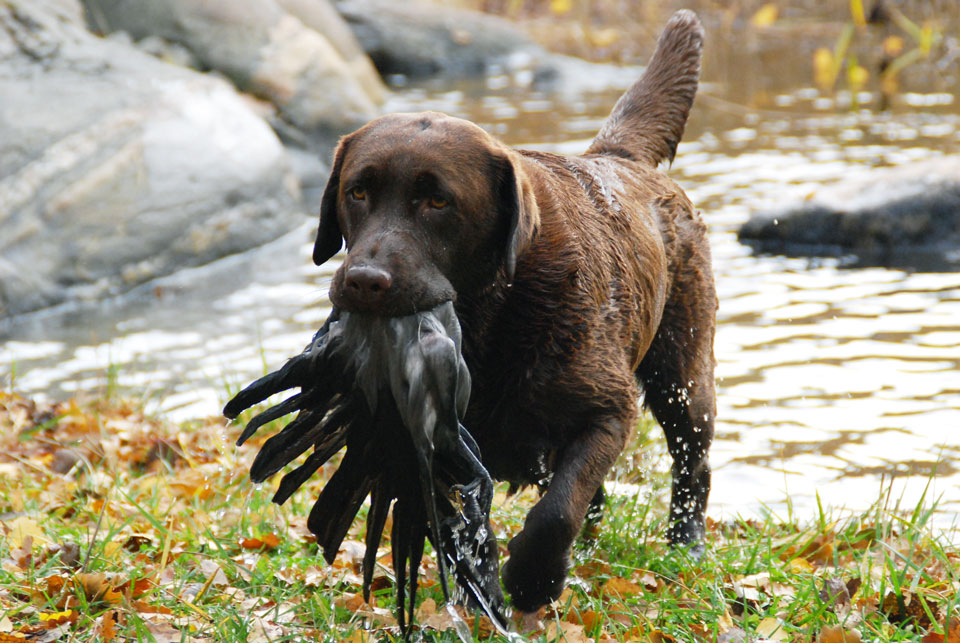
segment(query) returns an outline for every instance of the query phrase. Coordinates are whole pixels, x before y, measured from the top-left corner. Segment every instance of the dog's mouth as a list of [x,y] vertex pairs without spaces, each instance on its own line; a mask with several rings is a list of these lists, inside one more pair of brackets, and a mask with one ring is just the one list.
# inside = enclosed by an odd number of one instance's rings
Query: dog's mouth
[[386,318],[401,317],[430,311],[446,303],[456,301],[456,293],[446,279],[412,281],[399,277],[375,275],[363,281],[351,275],[338,272],[335,276],[330,291],[331,302],[339,309],[349,312]]
[[430,311],[444,304],[454,302],[456,297],[450,296],[436,299],[412,301],[406,300],[370,302],[352,300],[348,297],[338,296],[331,290],[330,300],[336,308],[351,313],[366,316],[382,318],[397,318]]

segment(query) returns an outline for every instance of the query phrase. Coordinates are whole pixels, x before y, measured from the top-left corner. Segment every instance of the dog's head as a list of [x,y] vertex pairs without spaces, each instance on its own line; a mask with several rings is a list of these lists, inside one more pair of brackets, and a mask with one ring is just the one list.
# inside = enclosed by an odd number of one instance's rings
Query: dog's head
[[532,238],[540,220],[530,181],[520,165],[519,156],[470,122],[436,113],[385,115],[344,138],[337,148],[331,175],[322,198],[319,228],[313,255],[316,265],[322,264],[339,251],[344,240],[348,256],[333,278],[330,294],[334,304],[342,309],[388,316],[404,315],[432,308],[472,289],[480,289],[497,278],[500,270],[508,281],[513,279],[517,261]]

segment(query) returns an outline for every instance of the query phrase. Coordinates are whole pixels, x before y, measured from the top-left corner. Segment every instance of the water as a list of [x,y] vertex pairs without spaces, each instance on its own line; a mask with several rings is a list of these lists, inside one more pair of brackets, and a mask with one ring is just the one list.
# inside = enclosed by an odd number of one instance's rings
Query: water
[[[960,445],[955,436],[960,426],[960,272],[853,267],[847,259],[797,259],[755,255],[736,241],[735,231],[751,212],[802,198],[822,182],[837,181],[877,166],[906,163],[956,151],[960,132],[953,94],[936,91],[906,93],[892,112],[880,114],[850,108],[852,95],[826,100],[805,86],[774,92],[762,110],[748,110],[731,101],[732,83],[706,85],[671,171],[709,222],[720,302],[717,342],[718,424],[713,452],[714,478],[710,515],[752,514],[765,506],[785,515],[788,495],[796,512],[810,515],[819,499],[826,505],[865,508],[879,496],[882,480],[894,478],[893,493],[909,506],[930,482],[929,496],[939,496],[942,521],[960,509]],[[42,312],[0,325],[0,384],[30,394],[57,398],[111,387],[147,399],[150,407],[180,419],[216,414],[233,391],[301,350],[329,312],[326,293],[336,261],[316,269],[310,259],[314,220],[270,246],[172,277],[100,306]],[[511,88],[510,78],[495,78],[487,82],[442,89],[408,89],[394,98],[392,109],[438,109],[471,118],[512,144],[564,152],[581,152],[620,90],[562,97]]]

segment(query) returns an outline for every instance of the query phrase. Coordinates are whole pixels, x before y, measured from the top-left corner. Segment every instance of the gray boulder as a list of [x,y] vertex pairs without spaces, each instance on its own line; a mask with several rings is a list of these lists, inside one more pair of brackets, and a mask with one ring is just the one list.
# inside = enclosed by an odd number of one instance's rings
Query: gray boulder
[[385,92],[379,78],[338,16],[323,0],[282,0],[282,5],[274,0],[84,0],[90,25],[103,32],[125,31],[135,39],[158,37],[182,45],[194,54],[201,64],[224,74],[241,89],[274,104],[283,120],[300,130],[328,140],[353,129],[378,115]]
[[0,209],[0,318],[79,298],[94,298],[122,291],[153,278],[256,246],[283,234],[303,221],[299,192],[282,145],[268,125],[248,108],[247,102],[226,82],[161,62],[118,41],[104,40],[86,32],[79,6],[74,0],[7,0],[0,4]]
[[472,11],[412,2],[399,3],[386,0],[346,0],[336,5],[381,74],[386,76],[395,74],[413,78],[437,77],[469,77],[480,76],[494,69],[536,68],[548,55],[523,32],[507,21],[498,17]]
[[951,263],[960,260],[960,156],[933,159],[894,167],[876,169],[859,178],[845,179],[839,183],[821,188],[805,201],[789,205],[781,210],[754,214],[739,230],[739,240],[761,251],[798,256],[854,255],[865,264],[922,267],[944,262]]

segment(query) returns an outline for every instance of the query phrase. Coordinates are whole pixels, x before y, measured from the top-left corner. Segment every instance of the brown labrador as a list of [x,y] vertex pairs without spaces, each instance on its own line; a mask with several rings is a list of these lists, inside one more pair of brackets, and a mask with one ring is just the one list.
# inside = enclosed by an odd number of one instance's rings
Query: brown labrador
[[585,154],[577,157],[510,149],[470,122],[436,113],[396,114],[381,117],[341,140],[323,198],[314,258],[318,266],[338,252],[344,239],[348,255],[334,276],[329,295],[337,308],[389,316],[406,315],[453,299],[464,333],[463,353],[473,378],[473,391],[464,423],[479,444],[483,461],[493,476],[517,484],[539,484],[545,492],[510,545],[502,577],[516,607],[529,612],[559,596],[568,569],[570,550],[591,504],[602,501],[602,484],[637,421],[639,392],[663,428],[674,463],[669,540],[702,551],[704,512],[710,486],[708,455],[715,415],[713,339],[717,304],[705,225],[681,189],[657,167],[673,157],[697,89],[703,33],[695,14],[683,10],[672,17],[643,76],[626,92]]

